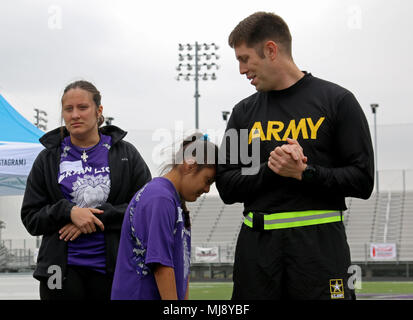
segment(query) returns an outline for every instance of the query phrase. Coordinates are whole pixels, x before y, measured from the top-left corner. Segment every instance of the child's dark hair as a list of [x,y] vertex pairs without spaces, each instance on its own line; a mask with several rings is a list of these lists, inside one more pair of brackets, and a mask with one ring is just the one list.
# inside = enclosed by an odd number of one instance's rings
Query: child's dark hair
[[[190,135],[183,140],[178,151],[172,156],[171,162],[165,164],[160,172],[164,173],[171,170],[189,158],[195,159],[197,164],[196,170],[198,172],[205,168],[216,168],[218,161],[218,146],[208,140],[208,135],[197,132]],[[189,229],[191,225],[189,211],[187,208],[185,200],[181,198],[181,204],[184,215],[185,228]]]

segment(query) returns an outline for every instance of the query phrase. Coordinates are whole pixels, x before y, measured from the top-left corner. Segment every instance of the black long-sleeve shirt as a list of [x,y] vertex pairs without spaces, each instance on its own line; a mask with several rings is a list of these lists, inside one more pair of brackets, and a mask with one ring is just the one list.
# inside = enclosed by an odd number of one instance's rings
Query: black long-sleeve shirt
[[[67,260],[67,242],[60,240],[58,231],[66,224],[72,222],[70,216],[71,209],[75,204],[65,199],[58,184],[58,172],[60,160],[60,144],[62,139],[59,127],[43,136],[39,141],[46,147],[37,157],[29,174],[21,210],[21,218],[24,225],[31,235],[42,235],[42,242],[39,251],[37,265],[34,274],[34,278],[49,277],[48,268],[52,265],[60,265],[63,275],[65,275]],[[106,270],[110,273],[114,273],[121,228],[125,211],[133,195],[146,183],[151,180],[151,173],[144,160],[133,145],[123,140],[126,132],[114,126],[105,126],[100,129],[101,133],[112,136],[112,145],[109,151],[109,162],[111,182],[111,188],[107,202],[97,208],[103,210],[103,214],[96,215],[103,223],[105,227],[106,263]],[[68,135],[68,131],[64,130],[64,135]]]
[[[370,134],[366,118],[358,102],[351,92],[333,83],[314,77],[307,72],[304,77],[287,89],[276,91],[258,92],[243,100],[234,107],[225,132],[236,131],[238,134],[238,146],[233,139],[224,139],[220,149],[220,163],[217,170],[216,185],[222,199],[227,204],[238,202],[244,203],[245,212],[256,211],[272,213],[290,211],[331,209],[336,210],[346,210],[345,197],[354,197],[366,199],[371,195],[374,182],[374,168],[373,151]],[[287,136],[298,141],[308,159],[307,164],[317,168],[317,174],[311,183],[280,176],[269,169],[267,164],[270,153],[278,146],[285,144]],[[250,175],[242,174],[241,169],[249,166],[245,156],[241,159],[242,144],[247,145],[251,157],[252,145],[259,141],[260,149],[255,162],[259,164],[258,174]],[[244,140],[240,131],[248,132]],[[234,163],[234,151],[237,155],[238,163]]]

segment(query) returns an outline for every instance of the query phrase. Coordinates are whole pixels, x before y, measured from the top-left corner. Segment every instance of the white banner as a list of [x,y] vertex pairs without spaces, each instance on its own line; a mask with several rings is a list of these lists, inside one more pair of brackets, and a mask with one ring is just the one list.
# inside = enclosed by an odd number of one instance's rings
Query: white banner
[[219,262],[219,249],[218,247],[204,248],[199,247],[195,247],[195,262]]
[[371,243],[370,246],[370,258],[374,259],[375,260],[382,260],[395,259],[397,255],[396,247],[396,243]]
[[5,142],[0,142],[0,176],[27,176],[31,169],[34,161],[40,151],[44,148],[41,144],[35,143],[27,143]]

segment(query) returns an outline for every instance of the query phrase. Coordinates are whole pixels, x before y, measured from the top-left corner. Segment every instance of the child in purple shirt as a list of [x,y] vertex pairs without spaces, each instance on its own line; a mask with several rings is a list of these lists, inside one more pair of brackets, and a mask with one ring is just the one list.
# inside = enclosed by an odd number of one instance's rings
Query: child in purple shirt
[[200,134],[196,134],[185,140],[172,162],[172,169],[162,177],[155,178],[136,193],[125,212],[111,296],[112,300],[159,300],[188,299],[188,289],[191,245],[190,240],[190,228],[189,213],[186,208],[185,201],[195,201],[201,194],[209,192],[210,185],[214,182],[215,178],[217,158],[217,147]]

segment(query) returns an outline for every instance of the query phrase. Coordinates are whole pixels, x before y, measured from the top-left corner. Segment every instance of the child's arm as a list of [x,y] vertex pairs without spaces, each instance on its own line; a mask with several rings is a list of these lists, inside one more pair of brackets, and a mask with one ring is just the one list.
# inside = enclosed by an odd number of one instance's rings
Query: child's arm
[[168,267],[158,264],[154,271],[154,275],[162,301],[163,300],[178,300],[175,278],[174,270],[172,267]]

